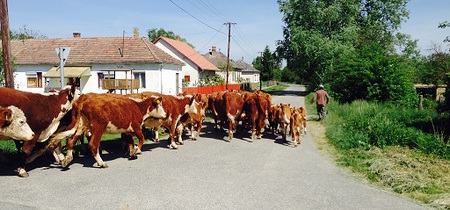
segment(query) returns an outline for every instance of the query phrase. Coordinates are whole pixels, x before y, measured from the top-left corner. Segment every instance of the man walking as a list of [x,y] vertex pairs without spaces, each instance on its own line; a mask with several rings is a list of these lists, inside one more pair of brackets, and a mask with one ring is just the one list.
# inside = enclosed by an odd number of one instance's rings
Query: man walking
[[325,107],[328,102],[329,102],[330,98],[330,97],[326,91],[325,92],[324,87],[321,83],[319,86],[319,89],[315,92],[311,103],[315,103],[313,102],[316,101],[316,107],[319,118],[319,120],[324,119],[326,114],[326,110]]

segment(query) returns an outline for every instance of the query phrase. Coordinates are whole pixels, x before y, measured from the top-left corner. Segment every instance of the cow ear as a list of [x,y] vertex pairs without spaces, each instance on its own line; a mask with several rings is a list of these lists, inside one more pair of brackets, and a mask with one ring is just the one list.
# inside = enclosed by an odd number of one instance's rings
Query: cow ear
[[1,120],[4,121],[9,121],[7,122],[11,121],[12,115],[12,113],[9,109],[4,111],[1,113]]

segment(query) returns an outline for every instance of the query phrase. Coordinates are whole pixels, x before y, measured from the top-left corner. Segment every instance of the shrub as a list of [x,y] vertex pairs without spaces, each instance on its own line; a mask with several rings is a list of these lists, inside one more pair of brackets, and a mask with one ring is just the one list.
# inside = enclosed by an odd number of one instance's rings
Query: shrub
[[348,104],[344,104],[332,103],[328,105],[329,114],[326,122],[329,127],[327,135],[332,143],[341,150],[349,150],[355,148],[362,148],[369,149],[373,147],[383,148],[387,146],[393,146],[398,145],[420,150],[427,154],[434,154],[446,159],[450,159],[450,146],[444,139],[442,135],[443,131],[436,128],[434,124],[440,116],[428,110],[420,111],[414,109],[394,107],[381,103],[358,100]]

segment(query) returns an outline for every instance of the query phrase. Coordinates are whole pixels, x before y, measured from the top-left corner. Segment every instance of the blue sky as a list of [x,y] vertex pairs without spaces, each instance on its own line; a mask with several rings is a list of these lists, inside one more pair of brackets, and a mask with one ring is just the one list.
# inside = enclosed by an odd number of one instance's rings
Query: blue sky
[[[10,27],[12,31],[25,27],[45,35],[49,38],[71,37],[73,32],[80,32],[83,37],[110,36],[121,36],[125,30],[125,36],[132,36],[134,27],[139,27],[141,36],[146,36],[148,29],[161,28],[178,34],[194,45],[196,50],[203,54],[208,52],[213,44],[225,54],[227,50],[227,39],[228,27],[223,24],[228,22],[237,23],[231,27],[231,58],[236,60],[243,58],[248,64],[265,49],[266,44],[271,50],[275,49],[276,41],[282,39],[282,16],[279,12],[276,0],[180,0],[146,1],[131,0],[127,1],[119,0],[78,0],[72,1],[50,0],[37,1],[25,0],[8,0]],[[450,0],[411,0],[408,6],[411,18],[402,24],[401,32],[410,34],[413,39],[419,39],[419,44],[422,54],[427,54],[432,43],[442,44],[442,40],[450,33],[450,29],[437,29],[438,23],[450,19]]]

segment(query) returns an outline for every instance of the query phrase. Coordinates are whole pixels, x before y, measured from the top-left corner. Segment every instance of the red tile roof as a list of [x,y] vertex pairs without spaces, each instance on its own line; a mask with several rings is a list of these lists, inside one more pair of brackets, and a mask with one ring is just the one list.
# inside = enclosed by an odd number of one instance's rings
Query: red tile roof
[[205,70],[219,71],[220,69],[204,57],[194,49],[190,46],[184,42],[177,40],[172,39],[165,37],[159,37],[158,39],[153,42],[154,43],[158,43],[156,42],[162,41],[166,42],[168,44],[179,53],[199,67],[200,69]]
[[[68,38],[46,39],[11,40],[11,50],[15,63],[21,65],[28,64],[42,64],[59,65],[59,58],[56,53],[55,48],[62,47],[71,47],[70,52],[66,64],[75,66],[80,65],[105,64],[133,64],[156,63],[163,63],[170,64],[183,65],[185,64],[160,49],[146,38],[142,37],[93,37],[91,38]],[[120,51],[122,51],[122,57]]]

